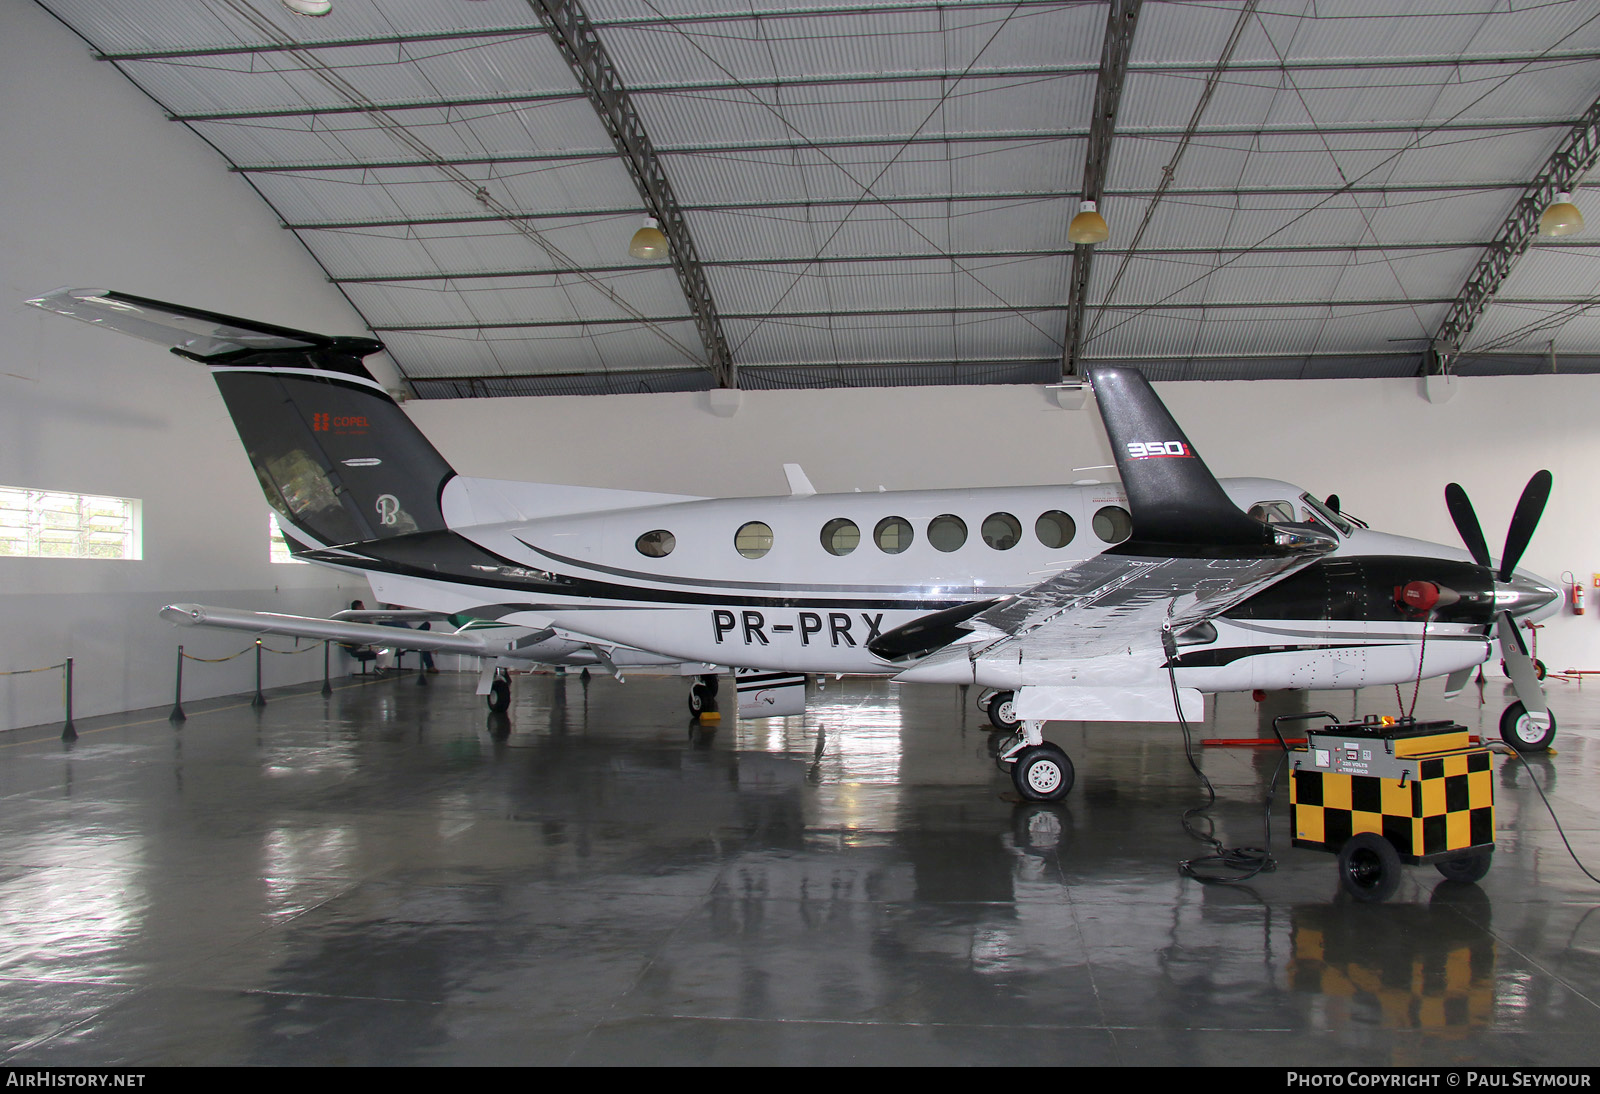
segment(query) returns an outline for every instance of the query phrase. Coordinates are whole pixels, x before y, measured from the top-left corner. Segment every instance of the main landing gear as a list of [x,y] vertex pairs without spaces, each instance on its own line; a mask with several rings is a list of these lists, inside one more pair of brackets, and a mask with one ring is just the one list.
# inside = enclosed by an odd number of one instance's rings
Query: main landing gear
[[1075,770],[1070,758],[1058,745],[1042,740],[1043,721],[1029,720],[1020,723],[1015,737],[1008,748],[999,755],[999,762],[1010,764],[1012,781],[1017,792],[1024,800],[1034,802],[1057,802],[1065,798],[1075,783]]
[[692,686],[688,705],[691,716],[698,718],[706,714],[718,712],[716,699],[719,688],[719,677],[714,674],[703,674],[696,678],[696,683]]
[[497,670],[486,698],[488,708],[491,713],[502,714],[508,710],[511,702],[511,687],[509,675],[504,669]]

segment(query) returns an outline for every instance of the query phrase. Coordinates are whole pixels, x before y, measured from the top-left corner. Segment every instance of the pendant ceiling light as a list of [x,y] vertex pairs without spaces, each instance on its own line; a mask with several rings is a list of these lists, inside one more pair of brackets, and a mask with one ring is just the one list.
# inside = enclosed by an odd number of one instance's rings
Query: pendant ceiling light
[[1069,225],[1068,238],[1073,244],[1090,245],[1105,241],[1109,238],[1109,228],[1104,218],[1098,213],[1095,202],[1086,200],[1080,203],[1080,210]]
[[332,7],[331,0],[280,0],[283,6],[292,13],[299,15],[313,17],[321,17],[330,14]]
[[1581,231],[1585,225],[1582,214],[1572,202],[1571,193],[1558,193],[1554,200],[1541,217],[1538,230],[1540,235],[1555,237],[1570,235]]
[[657,219],[646,216],[644,224],[632,237],[628,252],[631,257],[638,259],[655,259],[665,257],[668,250],[668,239],[660,230]]

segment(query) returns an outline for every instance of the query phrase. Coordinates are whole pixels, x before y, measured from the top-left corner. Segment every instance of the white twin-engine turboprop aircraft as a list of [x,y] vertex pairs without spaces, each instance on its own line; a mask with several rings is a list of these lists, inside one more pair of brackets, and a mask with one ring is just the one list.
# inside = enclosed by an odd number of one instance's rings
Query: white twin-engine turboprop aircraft
[[507,664],[580,658],[603,664],[680,663],[703,666],[696,701],[714,684],[714,666],[796,673],[848,673],[981,686],[994,725],[1016,732],[1004,754],[1023,798],[1056,801],[1072,787],[1072,763],[1041,731],[1046,720],[1167,721],[1201,716],[1203,692],[1378,686],[1451,673],[1454,691],[1498,644],[1519,699],[1502,718],[1502,734],[1521,750],[1546,748],[1555,730],[1516,621],[1553,610],[1558,595],[1544,580],[1515,570],[1551,489],[1547,471],[1534,476],[1517,507],[1500,565],[1494,567],[1466,495],[1453,485],[1446,498],[1469,551],[1374,532],[1283,481],[1214,479],[1140,372],[1102,367],[1089,375],[1123,484],[817,495],[796,467],[788,497],[715,499],[460,477],[360,363],[382,345],[373,339],[316,335],[104,290],[60,289],[28,303],[164,344],[211,369],[268,499],[298,557],[366,575],[378,600],[472,620],[454,634],[178,605],[163,613],[177,622],[477,654],[487,663],[479,690],[504,709]]

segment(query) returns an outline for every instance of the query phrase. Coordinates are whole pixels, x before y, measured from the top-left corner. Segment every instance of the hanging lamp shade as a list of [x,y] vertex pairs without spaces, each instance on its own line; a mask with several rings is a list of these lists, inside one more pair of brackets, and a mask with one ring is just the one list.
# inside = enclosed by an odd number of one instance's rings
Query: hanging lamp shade
[[1085,200],[1080,203],[1080,210],[1069,224],[1068,238],[1073,244],[1090,245],[1105,241],[1109,238],[1109,228],[1104,218],[1097,210],[1095,202]]
[[1584,229],[1584,221],[1581,213],[1572,202],[1570,193],[1558,193],[1553,203],[1546,209],[1539,222],[1539,235],[1558,237],[1574,234]]
[[298,15],[314,17],[320,17],[328,15],[332,8],[331,0],[280,0],[283,6],[291,12]]
[[668,249],[668,239],[660,230],[657,219],[646,216],[644,224],[633,236],[629,246],[629,256],[638,259],[654,259],[666,257]]

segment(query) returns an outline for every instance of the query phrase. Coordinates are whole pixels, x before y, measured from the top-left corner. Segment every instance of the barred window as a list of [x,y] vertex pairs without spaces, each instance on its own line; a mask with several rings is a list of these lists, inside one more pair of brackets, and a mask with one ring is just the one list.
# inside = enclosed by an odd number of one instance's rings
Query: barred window
[[277,564],[307,564],[305,560],[293,556],[285,539],[279,522],[276,513],[269,513],[269,562]]
[[15,487],[0,487],[0,556],[136,560],[142,558],[140,500]]

